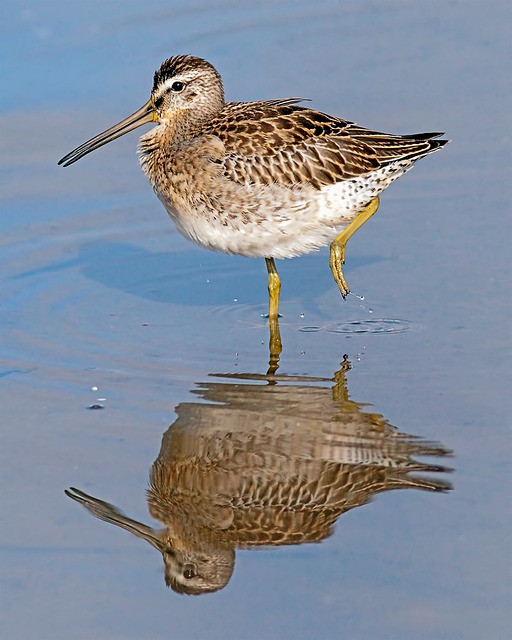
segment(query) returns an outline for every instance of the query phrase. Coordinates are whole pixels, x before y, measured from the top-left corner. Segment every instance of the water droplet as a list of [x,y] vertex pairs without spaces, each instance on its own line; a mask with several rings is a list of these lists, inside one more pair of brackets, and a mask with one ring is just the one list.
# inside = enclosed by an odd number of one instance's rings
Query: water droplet
[[91,388],[92,391],[97,391],[98,389],[98,387],[96,386],[94,386],[92,387]]
[[233,299],[234,302],[238,302],[238,299],[236,298]]
[[206,280],[206,283],[210,283],[210,279],[208,277]]
[[305,316],[305,313],[303,312],[301,314],[300,312],[300,317],[302,320]]
[[306,352],[303,350],[301,351],[301,355],[305,355]]
[[368,308],[368,312],[371,313],[373,313],[373,310],[370,308]]

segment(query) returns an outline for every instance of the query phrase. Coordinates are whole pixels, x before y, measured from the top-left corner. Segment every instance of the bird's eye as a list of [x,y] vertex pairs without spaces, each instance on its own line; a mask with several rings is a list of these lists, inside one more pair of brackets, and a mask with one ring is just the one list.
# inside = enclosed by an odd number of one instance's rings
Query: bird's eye
[[197,574],[195,566],[192,564],[185,564],[183,568],[183,575],[187,580],[195,578]]
[[171,86],[171,90],[174,92],[181,92],[185,88],[185,84],[184,83],[179,81],[175,81]]

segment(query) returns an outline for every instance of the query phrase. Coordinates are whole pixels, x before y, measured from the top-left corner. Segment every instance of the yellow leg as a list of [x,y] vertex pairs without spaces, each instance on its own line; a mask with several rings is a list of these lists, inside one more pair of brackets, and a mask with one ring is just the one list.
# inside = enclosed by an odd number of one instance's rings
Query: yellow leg
[[269,329],[270,333],[269,346],[269,367],[267,371],[267,375],[271,376],[275,375],[279,366],[279,361],[282,350],[282,344],[279,326],[279,322],[277,317],[269,317]]
[[344,354],[343,360],[340,364],[341,366],[340,370],[335,373],[333,378],[334,384],[332,391],[334,401],[344,404],[344,410],[347,410],[348,404],[355,405],[355,403],[349,400],[349,395],[347,385],[347,374],[352,367],[347,354]]
[[269,368],[267,372],[268,375],[274,375],[278,368],[279,359],[282,349],[282,345],[278,320],[278,313],[280,290],[281,285],[279,276],[273,258],[265,258],[268,274],[269,310],[268,314],[270,335],[269,346],[270,355]]
[[281,283],[273,258],[265,258],[268,274],[269,309],[269,319],[277,319],[278,315],[279,300]]
[[347,296],[350,291],[345,279],[343,272],[343,265],[345,262],[345,248],[346,244],[352,235],[377,211],[379,204],[379,198],[375,197],[367,206],[330,245],[330,268],[343,298]]

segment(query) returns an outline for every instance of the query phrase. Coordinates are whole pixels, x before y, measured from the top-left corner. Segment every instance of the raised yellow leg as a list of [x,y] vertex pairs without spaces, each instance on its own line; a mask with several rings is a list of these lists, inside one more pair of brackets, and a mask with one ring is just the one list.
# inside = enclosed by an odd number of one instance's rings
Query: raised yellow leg
[[346,244],[352,235],[377,211],[379,204],[379,198],[375,197],[367,206],[347,227],[330,245],[330,268],[343,298],[347,296],[350,291],[345,279],[343,272],[343,265],[345,262],[345,248]]
[[265,258],[268,274],[269,309],[269,319],[277,318],[278,316],[279,298],[281,285],[279,276],[273,258]]

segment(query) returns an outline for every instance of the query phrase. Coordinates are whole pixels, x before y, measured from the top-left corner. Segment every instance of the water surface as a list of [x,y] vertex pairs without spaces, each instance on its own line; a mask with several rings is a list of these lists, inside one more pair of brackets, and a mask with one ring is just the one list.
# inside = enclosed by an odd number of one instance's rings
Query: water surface
[[[0,391],[2,512],[1,539],[3,636],[14,638],[296,638],[502,638],[510,634],[510,271],[510,222],[506,168],[510,161],[510,90],[506,83],[508,5],[500,0],[417,4],[401,2],[162,2],[92,2],[81,5],[49,0],[36,5],[4,2],[2,33],[4,91],[0,111],[2,202],[0,248],[2,298]],[[174,53],[191,53],[209,58],[223,74],[229,100],[305,96],[313,106],[376,129],[398,132],[445,129],[453,144],[421,162],[383,195],[379,212],[348,243],[346,277],[355,294],[343,302],[330,275],[326,250],[277,265],[283,282],[280,325],[283,347],[275,385],[265,375],[269,364],[265,263],[201,251],[179,236],[140,172],[135,154],[136,135],[127,136],[64,170],[55,164],[66,152],[136,109],[147,99],[155,67]],[[180,552],[219,550],[237,556],[230,575],[215,592],[187,597],[166,587],[162,559],[149,544],[94,518],[63,492],[71,486],[154,531],[171,527]],[[230,469],[230,492],[215,482],[160,513],[146,501],[149,473],[158,459],[171,476],[184,459],[194,479],[207,474],[214,450]],[[279,519],[265,495],[248,511],[244,529],[226,504],[226,495],[246,506],[251,477],[261,492],[271,469],[277,469],[274,495],[281,496]],[[322,494],[313,487],[339,487]]]

